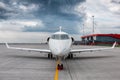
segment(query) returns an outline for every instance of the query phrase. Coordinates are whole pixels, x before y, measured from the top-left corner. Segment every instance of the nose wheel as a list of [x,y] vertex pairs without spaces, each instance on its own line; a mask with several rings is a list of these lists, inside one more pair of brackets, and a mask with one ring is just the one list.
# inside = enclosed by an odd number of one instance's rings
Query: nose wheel
[[57,56],[57,60],[58,58],[57,63],[57,69],[59,70],[63,70],[63,64],[61,62],[62,57],[61,56]]
[[58,70],[63,70],[63,64],[58,64],[57,67]]

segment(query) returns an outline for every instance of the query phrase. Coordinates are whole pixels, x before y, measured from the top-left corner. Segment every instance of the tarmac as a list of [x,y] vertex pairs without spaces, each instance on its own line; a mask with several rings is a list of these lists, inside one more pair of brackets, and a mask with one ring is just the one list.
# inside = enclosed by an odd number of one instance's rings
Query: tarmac
[[[64,62],[63,60],[64,68],[64,69],[60,71],[59,72],[58,76],[58,80],[120,80],[120,48],[114,48],[116,49],[102,51],[90,52],[77,53],[74,55],[74,59],[66,59]],[[36,52],[30,52],[26,51],[14,50],[7,49],[5,45],[0,45],[0,80],[54,80],[54,77],[56,69],[56,63],[55,59],[49,59],[47,58],[47,54]],[[24,44],[26,45],[21,44],[23,45],[10,45],[13,46],[21,47],[36,48],[41,48],[48,49],[48,46],[46,45],[33,45],[35,44],[30,45]],[[73,49],[86,48],[98,48],[103,46],[88,46],[78,45],[76,46],[72,46]]]

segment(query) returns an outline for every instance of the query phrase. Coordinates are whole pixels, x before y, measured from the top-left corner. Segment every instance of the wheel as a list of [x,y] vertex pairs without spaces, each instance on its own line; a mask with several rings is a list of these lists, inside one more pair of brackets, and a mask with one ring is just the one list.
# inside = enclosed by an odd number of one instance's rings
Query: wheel
[[63,70],[63,64],[61,64],[61,70]]
[[52,54],[48,54],[48,58],[51,59],[53,58],[53,55]]
[[69,54],[67,58],[70,59],[74,58],[73,57],[73,54]]
[[60,65],[58,63],[57,68],[59,71],[60,69]]
[[61,70],[63,70],[63,64],[61,64],[60,67]]
[[63,70],[63,64],[58,64],[57,67],[58,70]]
[[70,59],[70,53],[67,58]]
[[50,59],[50,54],[48,54],[48,59]]
[[70,58],[73,59],[73,54],[70,54]]
[[54,58],[53,57],[52,53],[51,55],[50,53],[50,59]]

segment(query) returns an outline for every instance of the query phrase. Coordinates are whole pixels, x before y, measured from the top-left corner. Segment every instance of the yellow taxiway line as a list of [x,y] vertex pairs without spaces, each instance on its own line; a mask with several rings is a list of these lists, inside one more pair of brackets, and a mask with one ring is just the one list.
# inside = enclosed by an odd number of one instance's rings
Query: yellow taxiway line
[[59,72],[58,68],[57,67],[57,66],[59,62],[58,60],[56,64],[56,69],[54,77],[54,80],[58,80]]

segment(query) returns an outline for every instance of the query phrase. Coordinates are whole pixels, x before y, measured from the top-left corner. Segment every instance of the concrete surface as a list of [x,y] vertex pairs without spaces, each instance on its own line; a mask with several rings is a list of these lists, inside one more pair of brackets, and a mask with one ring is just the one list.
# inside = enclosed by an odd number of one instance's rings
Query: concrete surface
[[[112,50],[99,51],[97,52],[86,52],[78,54],[76,54],[74,59],[68,59],[64,61],[63,62],[64,66],[64,70],[63,71],[59,71],[59,80],[120,80],[120,48],[116,48]],[[15,50],[11,50],[7,49],[4,45],[0,45],[0,80],[54,80],[54,78],[56,62],[54,59],[47,59],[47,56],[48,55],[37,52],[31,52]],[[48,48],[48,46],[44,45],[11,45],[14,46],[24,47],[37,48]],[[87,46],[74,46],[71,48],[96,48],[94,47],[100,48],[97,46],[91,46],[93,47]]]

